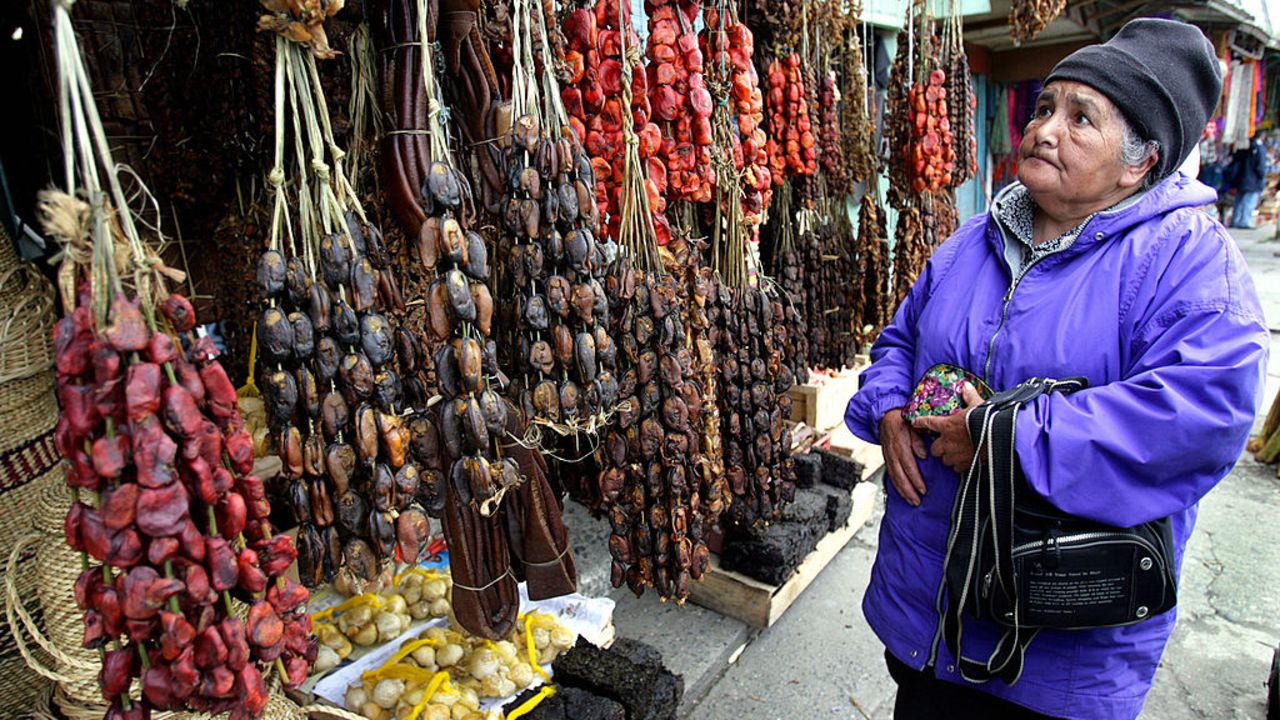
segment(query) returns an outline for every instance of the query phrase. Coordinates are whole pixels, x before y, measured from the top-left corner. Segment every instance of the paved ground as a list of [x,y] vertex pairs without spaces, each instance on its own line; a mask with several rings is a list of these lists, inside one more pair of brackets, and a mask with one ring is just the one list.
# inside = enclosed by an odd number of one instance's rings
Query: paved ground
[[[607,526],[570,507],[567,519],[573,531],[584,593],[613,595],[620,602],[615,617],[620,635],[644,640],[662,648],[669,667],[686,677],[684,716],[690,720],[889,719],[892,715],[894,686],[883,666],[882,647],[863,620],[859,606],[874,557],[883,497],[875,515],[774,627],[759,633],[739,622],[693,606],[678,607],[608,589],[606,557],[601,556]],[[1228,478],[1202,502],[1199,522],[1184,564],[1179,620],[1142,716],[1144,720],[1263,719],[1265,682],[1272,652],[1280,640],[1280,484],[1274,467],[1262,467],[1245,456]],[[1280,328],[1280,242],[1271,242],[1274,226],[1236,235],[1260,290],[1273,332]],[[1280,388],[1280,335],[1273,334],[1277,351],[1271,362],[1268,399]]]

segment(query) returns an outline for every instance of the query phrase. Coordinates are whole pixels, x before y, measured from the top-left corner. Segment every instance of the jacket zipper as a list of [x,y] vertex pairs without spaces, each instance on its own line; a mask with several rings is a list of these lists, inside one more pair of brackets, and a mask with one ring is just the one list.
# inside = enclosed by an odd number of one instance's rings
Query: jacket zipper
[[[1018,274],[1012,280],[1010,286],[1003,299],[1000,322],[989,340],[987,357],[984,364],[983,379],[990,384],[990,374],[991,366],[994,356],[994,345],[1006,322],[1010,303],[1014,293],[1022,281],[1029,273],[1032,268],[1043,260],[1064,251],[1069,248],[1062,248],[1033,260],[1024,266]],[[1008,241],[1004,230],[999,221],[995,221],[996,229],[1000,233],[1002,244],[1007,246]],[[1077,235],[1077,239],[1084,237],[1092,222],[1090,219]],[[1000,259],[1004,261],[1003,250]]]

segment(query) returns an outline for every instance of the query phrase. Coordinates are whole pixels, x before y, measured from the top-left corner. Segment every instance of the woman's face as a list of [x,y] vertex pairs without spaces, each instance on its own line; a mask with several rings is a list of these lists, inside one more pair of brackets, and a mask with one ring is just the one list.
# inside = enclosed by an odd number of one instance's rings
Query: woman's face
[[1087,207],[1100,203],[1112,204],[1113,198],[1126,196],[1140,183],[1149,163],[1132,169],[1120,160],[1124,131],[1124,121],[1119,111],[1107,97],[1089,86],[1074,81],[1055,81],[1046,85],[1038,99],[1033,118],[1027,126],[1019,148],[1020,157],[1019,178],[1042,207],[1057,205]]

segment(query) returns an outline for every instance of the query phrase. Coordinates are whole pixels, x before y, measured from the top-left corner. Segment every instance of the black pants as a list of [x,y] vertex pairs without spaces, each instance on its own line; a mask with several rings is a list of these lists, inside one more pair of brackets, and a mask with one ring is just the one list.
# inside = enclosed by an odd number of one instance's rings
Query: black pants
[[1041,714],[974,688],[959,685],[936,678],[932,668],[917,672],[886,651],[885,656],[889,671],[898,686],[894,709],[894,720],[1054,720],[1049,716]]

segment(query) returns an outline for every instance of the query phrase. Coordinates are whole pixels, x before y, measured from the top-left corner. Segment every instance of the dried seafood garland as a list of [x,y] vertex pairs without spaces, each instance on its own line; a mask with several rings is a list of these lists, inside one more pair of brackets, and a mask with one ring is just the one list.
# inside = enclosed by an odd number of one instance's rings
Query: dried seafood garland
[[857,239],[855,246],[856,270],[855,301],[851,304],[857,342],[861,345],[872,342],[889,320],[890,310],[890,256],[888,248],[884,212],[878,201],[878,192],[866,192],[860,203]]
[[[593,6],[571,10],[562,21],[569,48],[565,63],[571,68],[570,80],[562,89],[561,96],[572,129],[590,157],[596,182],[595,197],[602,218],[607,220],[607,236],[616,239],[620,234],[625,161],[624,124],[631,125],[637,139],[639,160],[645,162],[657,155],[662,146],[662,130],[651,120],[652,108],[648,94],[648,79],[643,67],[623,55],[624,46],[637,54],[638,38],[631,23],[629,3],[616,0],[596,0]],[[665,216],[655,210],[664,203],[663,195],[654,178],[642,178],[657,242],[662,247],[671,239],[670,225]],[[621,97],[624,84],[631,86],[626,103]]]
[[935,193],[929,192],[912,198],[910,202],[900,213],[896,230],[893,266],[894,308],[904,300],[935,248],[956,229],[956,218],[954,200],[948,191]]
[[817,155],[816,142],[809,113],[809,104],[799,53],[792,53],[781,59],[774,59],[769,65],[767,75],[768,92],[766,99],[768,126],[768,150],[774,186],[781,185],[787,177],[814,175],[817,167]]
[[686,346],[686,330],[677,280],[670,274],[631,269],[623,263],[610,282],[611,302],[616,309],[613,329],[631,366],[621,376],[620,391],[625,397],[616,428],[607,433],[603,448],[604,468],[599,477],[600,495],[605,504],[610,522],[611,581],[616,588],[625,583],[638,596],[652,586],[662,599],[673,598],[682,603],[687,596],[689,580],[699,580],[709,558],[703,535],[708,528],[699,503],[700,479],[708,479],[698,465],[702,456],[704,387],[699,387],[694,355]]
[[963,45],[963,30],[958,9],[953,1],[951,16],[945,25],[942,51],[943,63],[946,72],[945,93],[938,93],[947,104],[949,127],[954,154],[950,186],[957,187],[973,177],[977,169],[977,144],[974,115],[977,105],[977,97],[972,88],[969,64]]
[[658,191],[659,201],[654,210],[664,213],[667,197],[674,201],[708,202],[712,199],[714,178],[711,162],[712,131],[711,126],[712,101],[703,76],[703,56],[694,27],[702,8],[701,0],[646,0],[645,6],[649,21],[649,33],[646,54],[650,61],[647,72],[650,103],[662,133],[662,142],[658,153],[648,161],[648,176]]
[[819,160],[827,191],[831,197],[843,197],[849,190],[849,170],[842,144],[843,132],[841,126],[841,117],[840,104],[842,100],[835,71],[829,68],[822,75],[819,93]]
[[857,287],[849,279],[859,277],[853,251],[854,238],[843,197],[839,199],[824,199],[806,222],[817,226],[813,233],[813,239],[806,248],[805,265],[808,277],[806,305],[809,309],[810,337],[809,357],[811,366],[838,370],[851,364],[857,351],[857,341],[854,331],[856,319],[853,311],[856,304]]
[[[341,165],[343,154],[334,141],[314,60],[293,43],[277,38],[276,159],[270,178],[274,193],[271,241],[258,263],[257,285],[265,306],[257,322],[258,373],[282,465],[283,489],[298,522],[299,576],[308,587],[333,580],[343,592],[360,592],[389,580],[379,565],[400,550],[405,558],[416,558],[428,536],[427,518],[417,501],[419,470],[406,460],[410,437],[403,414],[406,406],[424,403],[426,393],[416,375],[421,354],[414,336],[398,329],[379,308],[402,306],[379,230],[366,220]],[[293,169],[292,195],[286,188],[286,167]]]
[[[46,232],[67,245],[59,277],[66,315],[54,328],[56,383],[61,412],[54,436],[74,499],[64,520],[65,541],[81,555],[82,572],[74,586],[75,603],[84,613],[83,646],[100,650],[99,680],[108,720],[145,720],[154,709],[229,711],[235,719],[256,718],[268,701],[263,669],[271,662],[289,687],[300,685],[317,653],[305,607],[308,591],[282,577],[296,554],[287,536],[275,535],[267,519],[271,510],[261,481],[253,473],[253,443],[239,415],[236,393],[209,338],[195,335],[196,315],[188,300],[165,291],[164,277],[178,279],[142,241],[107,142],[69,16],[69,3],[53,9],[60,85],[66,186],[88,200],[55,191],[43,193],[40,205]],[[246,621],[233,615],[231,593],[250,605]],[[141,678],[140,698],[129,695],[135,676]]]
[[912,5],[909,23],[899,36],[899,51],[892,73],[888,111],[890,118],[891,183],[897,195],[891,195],[891,202],[898,208],[897,199],[904,194],[938,190],[952,185],[955,155],[948,109],[945,72],[941,66],[941,41],[934,33],[934,20],[921,2]]
[[820,279],[818,269],[809,267],[808,256],[816,247],[814,212],[808,208],[802,208],[797,212],[793,207],[793,188],[790,182],[777,189],[770,228],[773,232],[771,257],[772,277],[782,279],[778,286],[784,309],[781,321],[784,340],[780,348],[784,363],[795,382],[805,383],[812,363],[810,343],[813,329],[810,318],[817,311],[809,307],[809,284]]
[[[617,587],[625,583],[637,596],[652,586],[661,598],[686,599],[690,581],[700,578],[710,556],[704,543],[704,510],[715,508],[712,498],[704,508],[699,493],[709,478],[702,445],[705,429],[703,414],[707,365],[705,349],[699,350],[681,298],[682,282],[670,274],[656,242],[649,199],[642,181],[643,170],[631,116],[623,117],[624,154],[622,195],[619,200],[619,243],[623,253],[610,269],[606,284],[611,310],[611,332],[620,346],[619,410],[616,423],[605,435],[596,485],[600,502],[610,521],[611,582]],[[629,105],[631,92],[643,89],[630,83],[631,66],[623,66],[622,102]],[[637,56],[628,54],[625,37],[619,54],[631,63]]]
[[[727,108],[733,115],[718,121],[719,109],[713,115],[713,139],[722,154],[716,156],[722,164],[725,158],[732,157],[734,178],[731,182],[722,175],[720,164],[715,165],[718,212],[725,213],[726,197],[741,197],[739,210],[734,211],[738,221],[744,224],[749,240],[758,241],[760,228],[766,220],[773,193],[773,176],[770,168],[768,139],[763,125],[764,115],[763,95],[753,60],[754,40],[751,31],[737,19],[731,5],[720,3],[714,8],[708,8],[704,14],[705,28],[700,38],[706,65],[706,78],[716,106]],[[720,188],[730,182],[735,190],[728,194]],[[723,131],[716,123],[725,123]]]
[[537,80],[531,40],[546,35],[538,7],[517,1],[514,16],[516,57],[514,91],[517,119],[510,136],[506,139],[506,193],[502,204],[505,235],[498,248],[503,261],[503,296],[515,299],[505,304],[501,319],[515,357],[509,367],[514,380],[512,392],[532,428],[523,442],[550,450],[590,454],[599,432],[617,404],[616,347],[606,328],[609,310],[601,279],[617,251],[615,242],[597,242],[598,211],[592,194],[595,183],[591,162],[569,129],[549,54],[542,57],[542,78]]
[[1008,18],[1010,29],[1010,36],[1016,46],[1032,40],[1065,10],[1067,0],[1012,0]]
[[794,382],[782,359],[780,336],[784,309],[781,299],[761,288],[748,286],[736,289],[722,287],[711,315],[713,343],[717,353],[720,373],[717,383],[726,476],[734,499],[725,516],[729,521],[744,527],[773,520],[794,495],[794,466],[790,454],[790,431],[785,424],[790,415],[790,399],[786,394]]
[[[842,146],[852,180],[858,182],[866,182],[876,175],[878,163],[875,151],[873,114],[867,90],[869,80],[864,61],[864,45],[859,35],[860,29],[852,24],[845,36],[844,66],[845,70],[842,115]],[[870,33],[867,25],[862,25],[861,32]],[[855,14],[860,16],[860,7]]]

